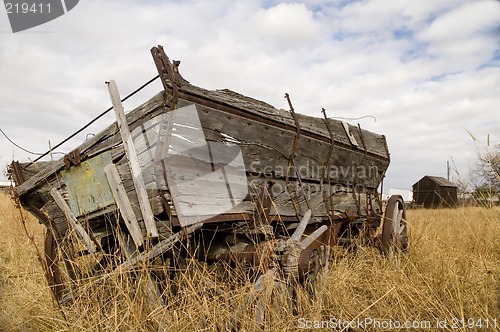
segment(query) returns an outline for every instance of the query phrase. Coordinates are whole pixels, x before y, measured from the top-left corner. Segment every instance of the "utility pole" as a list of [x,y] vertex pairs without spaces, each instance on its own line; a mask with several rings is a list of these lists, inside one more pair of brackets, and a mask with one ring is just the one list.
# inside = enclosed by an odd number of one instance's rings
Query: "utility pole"
[[51,142],[49,139],[48,143],[49,147],[49,153],[51,161],[53,161],[53,156]]

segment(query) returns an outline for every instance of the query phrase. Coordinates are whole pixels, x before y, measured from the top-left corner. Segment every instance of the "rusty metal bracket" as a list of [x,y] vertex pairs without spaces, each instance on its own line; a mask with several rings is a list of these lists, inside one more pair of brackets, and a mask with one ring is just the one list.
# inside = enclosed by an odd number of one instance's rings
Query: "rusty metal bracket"
[[294,197],[293,189],[290,184],[289,179],[290,171],[292,167],[295,171],[296,177],[300,188],[303,192],[304,200],[309,211],[311,208],[307,195],[303,189],[304,188],[300,174],[297,170],[295,165],[294,158],[298,148],[299,139],[301,135],[301,128],[299,120],[297,115],[294,110],[289,94],[285,92],[285,98],[286,98],[290,108],[290,112],[294,121],[296,129],[296,133],[288,161],[287,170],[285,180],[286,180],[287,188],[289,193],[296,212],[297,218],[299,220],[301,219],[300,214],[301,216],[300,206],[296,200],[296,197]]
[[298,148],[298,144],[301,133],[301,129],[300,124],[298,117],[295,112],[289,95],[288,93],[285,93],[285,98],[286,98],[290,108],[290,112],[294,121],[296,129],[296,133],[290,154],[289,160],[293,160],[293,159]]
[[[367,158],[367,150],[362,131],[360,124],[358,122],[358,126],[357,126],[361,141],[362,145],[363,145],[364,153],[362,159],[360,163],[363,166]],[[359,193],[357,198],[358,198],[357,204],[358,208],[358,213],[361,213],[361,193]],[[357,172],[355,174],[354,186],[356,187],[358,183],[359,178]],[[366,210],[368,214],[368,208],[366,205]],[[350,133],[353,137],[354,139],[354,136]],[[359,145],[356,146],[359,147]],[[368,195],[367,198],[368,200]]]
[[381,138],[384,142],[384,145],[385,151],[388,157],[388,161],[390,162],[390,155],[388,147],[387,142],[385,135],[381,135],[380,140]]
[[263,225],[267,225],[270,224],[270,212],[272,204],[273,197],[272,196],[272,187],[274,183],[271,181],[264,181],[258,189],[257,196],[257,200],[256,204],[257,214],[260,218]]
[[152,55],[163,85],[165,90],[165,91],[172,90],[172,104],[171,108],[172,110],[176,109],[179,96],[179,92],[181,88],[182,81],[185,81],[180,74],[178,68],[181,62],[175,59],[172,63],[161,45],[156,46],[158,47],[154,47],[150,50]]
[[64,160],[65,168],[67,169],[71,167],[72,166],[76,166],[80,164],[87,157],[85,154],[81,156],[80,150],[77,148],[64,156]]
[[331,140],[330,146],[327,155],[322,172],[320,182],[320,187],[323,191],[323,185],[326,173],[328,174],[327,179],[328,177],[328,193],[329,199],[326,199],[324,191],[323,194],[323,200],[325,207],[326,212],[330,222],[333,222],[332,215],[333,217],[334,212],[332,208],[333,206],[333,193],[330,192],[331,188],[329,169],[330,165],[330,161],[332,156],[335,142],[332,130],[328,122],[328,117],[326,116],[326,112],[325,108],[322,108],[322,113],[324,117],[324,121]]
[[13,176],[12,180],[13,180],[17,187],[26,181],[24,175],[22,171],[22,168],[19,162],[17,161],[13,161],[12,163],[9,171],[11,172],[9,175],[9,179],[11,179],[12,174]]

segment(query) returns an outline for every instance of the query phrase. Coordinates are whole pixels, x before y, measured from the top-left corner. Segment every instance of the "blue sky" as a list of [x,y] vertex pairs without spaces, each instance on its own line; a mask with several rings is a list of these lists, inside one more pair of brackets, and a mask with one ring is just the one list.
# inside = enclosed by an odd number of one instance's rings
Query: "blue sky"
[[[288,108],[283,93],[290,93],[297,112],[320,117],[323,106],[331,117],[359,117],[372,114],[377,120],[367,118],[359,121],[362,127],[387,136],[392,159],[384,187],[408,188],[424,175],[446,176],[446,162],[453,159],[460,177],[465,180],[480,147],[468,134],[467,129],[485,145],[488,133],[492,143],[500,144],[500,2],[491,0],[349,1],[257,1],[253,0],[125,1],[80,1],[80,3],[64,16],[28,31],[12,34],[5,11],[0,9],[0,126],[15,142],[32,151],[46,152],[49,140],[53,146],[111,105],[104,81],[115,78],[123,96],[157,74],[148,49],[154,45],[163,44],[171,58],[182,60],[181,72],[192,84],[213,89],[228,88],[270,103],[279,108]],[[0,136],[0,165],[2,169],[12,158],[25,161],[34,157],[17,149]],[[124,106],[131,109],[161,89],[161,83],[156,83]],[[84,140],[86,132],[60,150],[67,153]],[[111,115],[87,132],[94,133],[114,120]]]

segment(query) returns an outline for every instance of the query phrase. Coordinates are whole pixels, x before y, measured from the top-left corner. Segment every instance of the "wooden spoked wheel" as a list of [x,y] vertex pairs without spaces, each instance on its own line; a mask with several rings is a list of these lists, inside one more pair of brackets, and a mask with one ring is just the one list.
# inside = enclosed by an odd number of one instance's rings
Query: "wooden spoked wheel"
[[[56,240],[52,231],[48,228],[45,238],[45,253],[47,276],[49,285],[59,303],[64,304],[71,302],[75,297],[76,291],[82,283],[94,276],[101,274],[115,259],[110,253],[113,250],[99,251],[95,255],[90,255],[72,232],[68,231],[64,237]],[[114,247],[111,244],[109,248]]]
[[48,282],[57,300],[61,303],[63,298],[65,297],[69,299],[71,296],[71,284],[77,280],[72,261],[67,250],[60,250],[59,246],[52,233],[49,229],[47,229],[45,239],[45,256]]
[[398,195],[392,195],[388,201],[384,217],[382,233],[382,251],[392,257],[396,251],[405,251],[409,249],[409,244],[408,229],[406,219],[406,213],[403,198]]

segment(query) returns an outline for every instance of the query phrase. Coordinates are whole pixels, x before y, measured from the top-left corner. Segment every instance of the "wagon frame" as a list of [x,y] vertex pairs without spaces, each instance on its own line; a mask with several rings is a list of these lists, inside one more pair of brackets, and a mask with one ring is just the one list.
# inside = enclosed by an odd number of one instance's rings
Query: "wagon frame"
[[385,137],[341,121],[329,118],[323,108],[322,119],[295,113],[289,94],[285,95],[290,111],[280,110],[268,104],[229,90],[209,91],[190,84],[179,73],[179,61],[171,62],[160,45],[151,50],[164,90],[140,106],[125,114],[115,81],[107,82],[117,121],[56,162],[12,163],[9,171],[16,184],[15,192],[23,207],[32,213],[47,229],[45,248],[49,283],[57,299],[65,303],[74,298],[75,285],[86,275],[99,275],[105,270],[131,270],[139,264],[157,259],[166,264],[177,264],[188,257],[207,262],[223,261],[248,265],[263,275],[281,273],[286,279],[301,282],[315,279],[331,257],[331,246],[350,245],[359,241],[376,245],[385,253],[391,255],[397,250],[406,250],[409,246],[404,204],[400,196],[390,197],[384,214],[377,188],[385,175],[390,159]]

